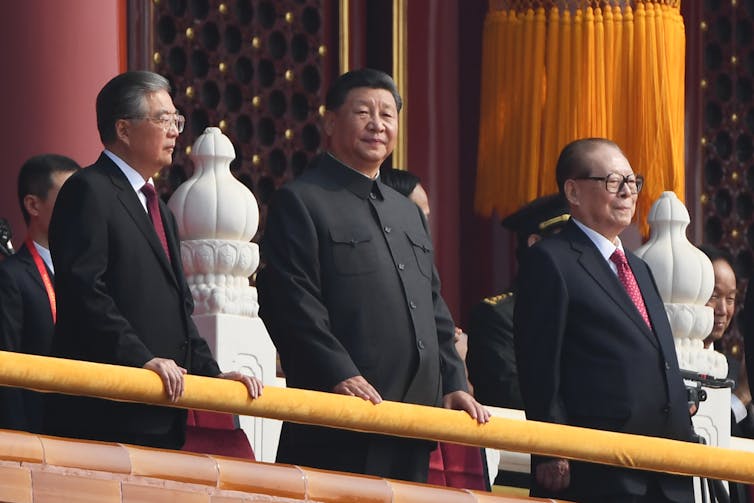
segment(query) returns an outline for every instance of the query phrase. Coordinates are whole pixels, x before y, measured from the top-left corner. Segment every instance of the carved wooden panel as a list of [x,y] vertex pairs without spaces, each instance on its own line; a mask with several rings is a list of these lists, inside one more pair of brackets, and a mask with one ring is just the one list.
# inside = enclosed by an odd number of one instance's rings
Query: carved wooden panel
[[192,173],[193,167],[188,157],[191,145],[207,126],[219,126],[233,143],[237,158],[230,166],[234,174],[253,191],[260,205],[262,230],[267,200],[276,188],[302,171],[323,144],[318,122],[329,77],[329,54],[337,55],[337,48],[328,47],[326,34],[332,28],[327,0],[154,0],[151,15],[154,27],[152,60],[154,71],[168,77],[173,88],[175,105],[187,118],[186,128],[180,139],[173,166],[164,170],[157,181],[161,194],[167,196]]
[[[700,26],[686,26],[690,36],[701,36],[702,79],[699,84],[702,88],[702,206],[704,241],[731,253],[739,281],[739,306],[737,318],[741,317],[741,305],[746,286],[750,279],[754,260],[752,249],[754,245],[754,99],[754,0],[705,0]],[[731,330],[724,340],[724,348],[736,354],[740,348],[741,338],[737,330]]]

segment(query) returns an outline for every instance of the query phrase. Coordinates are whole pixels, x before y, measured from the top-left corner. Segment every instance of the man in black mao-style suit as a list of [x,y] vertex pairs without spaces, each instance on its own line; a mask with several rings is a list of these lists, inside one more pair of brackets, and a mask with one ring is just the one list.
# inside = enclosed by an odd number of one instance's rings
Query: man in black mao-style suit
[[[58,317],[52,355],[61,357],[144,368],[159,374],[169,400],[176,401],[183,393],[183,376],[187,373],[240,380],[246,385],[251,396],[259,395],[262,383],[237,372],[221,373],[205,341],[200,337],[191,318],[193,301],[182,270],[180,246],[173,214],[154,192],[151,176],[170,163],[184,120],[173,104],[166,79],[154,73],[141,71],[121,74],[109,81],[98,94],[96,106],[98,128],[105,150],[94,164],[69,178],[58,197],[50,227],[50,244],[55,267]],[[178,409],[87,398],[58,396],[50,402],[45,418],[49,433],[76,437],[177,449],[184,444],[186,411]]]
[[[638,291],[632,286],[625,267],[614,264],[614,252],[623,248],[618,234],[631,224],[643,179],[634,172],[618,146],[606,139],[584,139],[568,144],[561,153],[556,170],[559,189],[567,201],[572,218],[561,233],[535,244],[525,255],[520,273],[514,321],[519,376],[527,419],[689,441],[692,431],[684,385],[681,379],[670,326],[651,271],[645,262],[624,249]],[[532,468],[534,495],[556,496],[581,502],[693,502],[691,478],[565,460],[534,458]]]
[[[454,324],[442,298],[425,217],[417,205],[379,181],[379,167],[394,149],[401,101],[391,77],[381,72],[364,68],[340,76],[328,92],[323,128],[329,139],[329,149],[304,174],[277,192],[270,206],[262,249],[266,267],[257,275],[261,315],[279,351],[288,386],[355,396],[379,404],[382,399],[465,410],[482,423],[490,416],[467,392],[464,366],[454,347]],[[294,424],[284,423],[276,461],[316,467],[426,482],[429,466],[429,454],[435,443]]]
[[[16,254],[9,257],[0,264],[0,350],[48,356],[51,349],[54,330],[55,303],[54,286],[54,270],[48,246],[48,229],[51,215],[59,190],[67,178],[81,167],[73,160],[63,155],[46,154],[31,157],[21,167],[17,182],[19,205],[27,227],[27,238]],[[0,388],[0,428],[17,429],[41,434],[43,419],[43,394],[17,388]]]

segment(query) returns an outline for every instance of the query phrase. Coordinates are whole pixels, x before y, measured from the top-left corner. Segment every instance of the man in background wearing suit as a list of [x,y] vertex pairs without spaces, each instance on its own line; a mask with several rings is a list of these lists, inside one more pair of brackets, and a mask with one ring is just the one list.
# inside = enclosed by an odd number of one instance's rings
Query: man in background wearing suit
[[[304,174],[278,191],[271,202],[262,249],[266,267],[257,275],[261,315],[279,351],[288,386],[355,396],[379,404],[382,399],[464,410],[480,422],[486,422],[490,414],[467,393],[465,367],[454,347],[454,323],[442,298],[426,220],[419,206],[379,181],[379,169],[395,147],[401,99],[391,78],[382,72],[363,68],[340,76],[328,92],[323,128],[329,140],[329,149]],[[276,461],[416,481],[427,480],[430,451],[435,443],[289,423],[284,423]]]
[[[562,232],[536,244],[526,252],[519,277],[518,294],[514,314],[514,327],[519,377],[527,419],[688,441],[693,436],[684,385],[681,378],[669,322],[648,264],[624,249],[618,236],[631,223],[643,178],[635,173],[617,145],[606,139],[582,139],[567,145],[560,154],[556,170],[558,187],[570,207],[571,219]],[[565,460],[533,458],[534,495],[554,495],[581,502],[693,502],[691,478]]]
[[[261,392],[261,382],[237,372],[221,373],[205,341],[201,338],[191,318],[193,302],[183,271],[176,221],[166,205],[156,195],[151,176],[172,162],[172,155],[185,122],[170,99],[168,80],[152,72],[136,71],[115,76],[97,95],[96,110],[98,128],[105,150],[94,164],[71,177],[60,192],[50,227],[50,244],[57,275],[58,319],[53,347],[54,356],[150,369],[161,377],[167,398],[175,402],[183,394],[185,373],[243,381],[253,398]],[[53,434],[176,449],[184,445],[186,410],[78,397],[57,396],[47,409],[46,425]]]
[[[19,205],[27,227],[27,238],[16,254],[0,263],[0,350],[48,356],[52,346],[56,306],[54,287],[54,270],[48,246],[48,227],[58,193],[64,182],[81,167],[73,160],[62,155],[46,154],[30,158],[22,165],[17,182]],[[17,429],[41,434],[43,414],[42,401],[44,395],[31,391],[18,388],[0,388],[0,428]]]
[[[468,351],[466,359],[470,381],[473,385],[475,398],[485,405],[516,409],[523,409],[515,357],[513,323],[513,314],[516,296],[514,283],[513,288],[507,292],[484,299],[472,308],[467,329],[468,335]],[[560,194],[553,194],[535,199],[502,220],[502,226],[516,233],[517,242],[516,254],[519,259],[526,249],[543,238],[560,231],[570,217],[564,201]]]

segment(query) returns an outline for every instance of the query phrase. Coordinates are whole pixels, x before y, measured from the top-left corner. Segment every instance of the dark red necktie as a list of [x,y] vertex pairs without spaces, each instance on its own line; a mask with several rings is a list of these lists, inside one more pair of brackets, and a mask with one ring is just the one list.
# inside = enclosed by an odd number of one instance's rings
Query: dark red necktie
[[166,236],[161,217],[156,191],[153,185],[146,183],[141,189],[142,193],[146,196],[147,207],[149,215],[167,258],[170,263],[170,256]]
[[622,250],[616,249],[614,253],[611,255],[610,260],[616,265],[617,269],[618,277],[620,281],[646,323],[651,329],[651,324],[647,312],[645,304],[634,275],[630,268],[625,255]]

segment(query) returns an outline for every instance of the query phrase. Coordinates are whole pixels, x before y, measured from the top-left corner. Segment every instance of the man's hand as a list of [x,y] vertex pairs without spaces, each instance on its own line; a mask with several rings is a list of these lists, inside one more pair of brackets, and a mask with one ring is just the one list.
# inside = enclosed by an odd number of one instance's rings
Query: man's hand
[[544,462],[537,465],[535,475],[536,480],[541,486],[547,490],[555,492],[565,490],[570,484],[570,466],[568,460],[564,459],[556,459]]
[[459,390],[447,394],[443,396],[443,407],[449,409],[466,411],[472,418],[477,420],[478,423],[488,423],[490,416],[490,412],[478,402],[469,393]]
[[144,364],[143,368],[150,370],[158,374],[163,383],[166,394],[171,402],[176,402],[182,396],[184,389],[184,376],[188,370],[179,366],[172,359],[157,358],[153,358]]
[[356,396],[366,400],[368,400],[375,404],[378,404],[383,400],[374,387],[361,376],[357,375],[341,382],[334,386],[332,391],[335,393],[351,396]]
[[230,372],[224,372],[215,376],[218,378],[238,381],[243,383],[246,387],[251,398],[257,398],[262,394],[263,384],[257,377],[249,376],[237,371],[232,371]]

